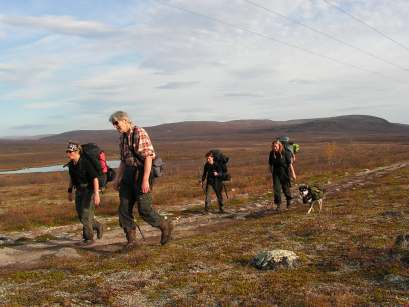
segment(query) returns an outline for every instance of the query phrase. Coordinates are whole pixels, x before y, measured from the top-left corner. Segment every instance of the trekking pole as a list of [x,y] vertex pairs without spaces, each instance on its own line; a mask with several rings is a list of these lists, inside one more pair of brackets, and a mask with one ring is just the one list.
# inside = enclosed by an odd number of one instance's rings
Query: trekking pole
[[142,231],[139,225],[140,224],[136,224],[137,227],[144,241],[146,241],[146,240]]

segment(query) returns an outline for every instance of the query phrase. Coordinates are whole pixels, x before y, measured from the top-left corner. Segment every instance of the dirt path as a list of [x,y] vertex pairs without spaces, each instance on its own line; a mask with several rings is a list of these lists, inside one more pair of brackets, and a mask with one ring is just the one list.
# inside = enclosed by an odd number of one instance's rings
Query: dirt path
[[[48,228],[41,228],[26,232],[17,232],[0,235],[0,267],[22,264],[35,263],[47,256],[64,257],[81,257],[78,251],[82,249],[97,253],[115,253],[120,251],[125,241],[124,232],[117,226],[107,227],[102,240],[97,240],[91,247],[81,247],[77,245],[81,238],[81,225],[72,225]],[[203,227],[213,225],[234,223],[234,220],[244,220],[248,218],[267,215],[276,213],[269,206],[270,201],[263,195],[260,199],[243,205],[228,208],[229,212],[224,214],[212,213],[205,215],[200,210],[200,204],[191,204],[171,209],[176,211],[161,213],[171,217],[175,226],[173,237],[178,238],[186,237],[195,233]],[[338,183],[326,186],[326,197],[336,194],[339,190],[363,187],[375,178],[384,176],[394,171],[408,166],[409,162],[401,162],[395,164],[364,171],[352,175]],[[146,238],[145,242],[140,240],[141,244],[158,244],[160,231],[144,223],[140,226]],[[117,217],[100,219],[106,225],[116,224]],[[171,216],[177,211],[181,214],[176,217]]]

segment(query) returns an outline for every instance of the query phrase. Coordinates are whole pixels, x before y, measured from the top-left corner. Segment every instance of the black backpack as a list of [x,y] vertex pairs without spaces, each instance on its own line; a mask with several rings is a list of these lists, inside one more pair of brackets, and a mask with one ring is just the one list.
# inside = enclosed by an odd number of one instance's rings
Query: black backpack
[[228,171],[227,163],[229,162],[229,157],[228,157],[221,152],[221,151],[217,149],[213,149],[209,151],[211,152],[214,159],[215,164],[219,165],[221,167],[222,173],[222,178],[221,176],[222,181],[227,181],[231,180],[231,176]]
[[101,154],[103,153],[99,146],[94,143],[87,143],[82,145],[81,144],[82,150],[82,154],[87,160],[91,162],[91,164],[97,172],[99,184],[100,188],[105,188],[107,183],[115,178],[115,171],[107,165],[108,170],[106,178],[103,172],[101,162],[106,164],[106,160],[102,158]]

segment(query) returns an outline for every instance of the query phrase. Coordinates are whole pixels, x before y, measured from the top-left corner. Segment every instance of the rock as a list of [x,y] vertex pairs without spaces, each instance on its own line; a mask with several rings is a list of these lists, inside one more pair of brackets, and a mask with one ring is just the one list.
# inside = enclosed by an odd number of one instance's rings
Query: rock
[[398,284],[403,283],[409,280],[408,279],[408,278],[403,277],[399,275],[389,274],[384,277],[385,280],[391,283],[395,283]]
[[11,245],[15,244],[15,241],[13,239],[6,237],[0,237],[0,246],[4,246]]
[[293,268],[297,266],[299,261],[299,258],[294,252],[286,250],[273,250],[271,251],[265,251],[261,252],[251,261],[251,265],[252,265],[261,270],[266,270],[270,269],[274,270],[280,268]]
[[409,249],[409,235],[400,235],[396,238],[394,246],[398,248],[405,249]]
[[385,211],[381,214],[385,217],[388,218],[393,218],[402,217],[402,213],[398,211]]
[[390,274],[384,277],[384,280],[389,283],[394,285],[396,287],[403,290],[408,290],[409,288],[409,278],[398,275]]

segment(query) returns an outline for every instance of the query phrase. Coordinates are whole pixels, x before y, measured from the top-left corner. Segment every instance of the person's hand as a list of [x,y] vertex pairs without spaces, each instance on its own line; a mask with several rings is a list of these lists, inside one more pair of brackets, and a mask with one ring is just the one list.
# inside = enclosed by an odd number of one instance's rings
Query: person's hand
[[212,174],[214,174],[214,176],[218,176],[218,173],[216,171]]
[[120,184],[118,180],[116,179],[115,178],[112,182],[113,189],[117,191],[119,191]]
[[96,207],[99,207],[100,205],[100,198],[99,191],[98,191],[94,193],[94,203]]
[[73,193],[72,192],[68,192],[68,201],[72,202],[73,200]]
[[150,187],[149,182],[148,180],[143,180],[142,183],[142,187],[141,185],[142,191],[142,193],[148,193],[150,191]]

